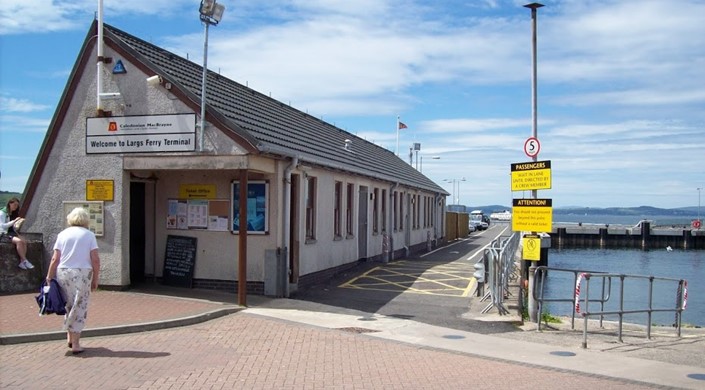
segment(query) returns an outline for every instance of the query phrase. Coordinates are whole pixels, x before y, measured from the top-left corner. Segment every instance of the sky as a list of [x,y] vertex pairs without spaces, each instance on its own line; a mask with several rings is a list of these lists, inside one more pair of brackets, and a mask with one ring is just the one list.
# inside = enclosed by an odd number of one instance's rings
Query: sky
[[[208,68],[397,153],[408,162],[410,145],[421,144],[410,163],[450,193],[448,204],[511,206],[513,198],[531,197],[529,191],[511,191],[511,164],[532,161],[524,152],[525,141],[532,136],[532,23],[527,1],[501,0],[460,1],[456,0],[219,0],[226,8],[221,22],[209,30]],[[538,191],[537,197],[552,199],[554,207],[633,207],[645,205],[666,208],[699,206],[705,179],[705,0],[564,0],[545,0],[537,13],[537,137],[540,143],[539,161],[551,161],[551,189]],[[84,39],[98,9],[99,0],[0,0],[0,191],[23,191]],[[204,28],[198,17],[199,0],[104,0],[104,22],[202,65]],[[408,127],[397,132],[397,117]]]

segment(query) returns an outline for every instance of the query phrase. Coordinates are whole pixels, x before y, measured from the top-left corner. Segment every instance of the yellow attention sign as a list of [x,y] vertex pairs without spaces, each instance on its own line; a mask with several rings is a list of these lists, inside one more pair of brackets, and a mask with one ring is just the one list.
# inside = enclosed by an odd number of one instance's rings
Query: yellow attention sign
[[114,201],[114,180],[86,180],[86,201]]
[[523,248],[522,255],[524,260],[536,261],[540,261],[541,245],[541,240],[539,236],[535,235],[525,235],[523,238]]
[[512,220],[512,231],[548,232],[552,232],[552,199],[513,199]]
[[179,190],[179,198],[184,199],[214,199],[216,196],[216,186],[212,184],[181,184]]
[[551,160],[547,160],[543,161],[520,163],[515,163],[511,165],[511,191],[517,191],[530,190],[551,189]]

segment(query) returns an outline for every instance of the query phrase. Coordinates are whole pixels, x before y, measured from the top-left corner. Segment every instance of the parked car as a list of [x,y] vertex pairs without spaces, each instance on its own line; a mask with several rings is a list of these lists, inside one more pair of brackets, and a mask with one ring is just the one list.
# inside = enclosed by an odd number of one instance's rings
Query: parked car
[[491,222],[491,218],[488,216],[483,214],[482,219],[483,222],[487,223],[488,226],[488,228]]

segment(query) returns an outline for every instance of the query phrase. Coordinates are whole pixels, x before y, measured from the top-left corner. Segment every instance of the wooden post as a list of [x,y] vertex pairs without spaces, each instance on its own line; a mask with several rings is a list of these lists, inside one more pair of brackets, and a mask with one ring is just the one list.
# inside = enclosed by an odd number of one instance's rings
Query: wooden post
[[647,250],[650,246],[650,239],[651,241],[650,232],[650,222],[645,221],[641,221],[641,226],[642,230],[641,235],[641,244],[642,250]]

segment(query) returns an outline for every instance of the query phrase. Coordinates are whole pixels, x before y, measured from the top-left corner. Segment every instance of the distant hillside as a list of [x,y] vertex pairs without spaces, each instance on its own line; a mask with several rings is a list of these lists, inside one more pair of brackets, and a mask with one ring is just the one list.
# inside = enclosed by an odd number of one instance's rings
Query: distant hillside
[[21,201],[21,196],[22,194],[14,192],[0,191],[0,207],[4,207],[7,203],[10,198],[15,197],[19,198]]
[[[632,215],[637,216],[694,216],[697,212],[697,207],[689,207],[669,209],[659,208],[648,206],[641,206],[637,207],[611,207],[607,208],[579,207],[553,208],[553,215],[577,214],[584,215],[621,215],[628,216]],[[486,206],[467,206],[467,209],[472,210],[479,209],[487,214],[495,211],[510,210],[511,212],[512,206],[491,205]],[[700,211],[705,213],[705,207]]]
[[628,216],[632,215],[637,216],[691,216],[697,211],[692,208],[686,208],[666,209],[646,206],[623,208],[625,207],[596,208],[585,207],[579,208],[553,208],[553,214],[570,214],[593,215],[621,215]]

